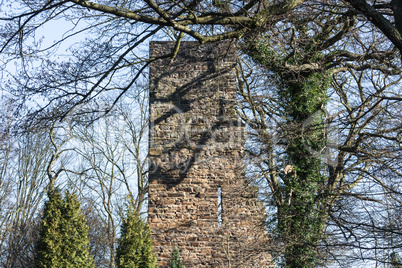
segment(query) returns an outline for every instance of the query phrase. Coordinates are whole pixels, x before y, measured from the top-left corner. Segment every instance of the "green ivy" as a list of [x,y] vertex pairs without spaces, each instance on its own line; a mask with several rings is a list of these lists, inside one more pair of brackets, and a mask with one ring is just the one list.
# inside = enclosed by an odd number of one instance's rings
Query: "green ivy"
[[279,49],[271,47],[266,37],[249,44],[245,51],[253,60],[267,70],[270,80],[274,83],[273,87],[283,111],[285,130],[283,134],[286,144],[286,163],[292,165],[294,172],[282,176],[283,182],[280,189],[280,193],[275,193],[276,197],[281,195],[284,202],[276,205],[278,209],[278,221],[277,230],[286,241],[284,254],[285,262],[285,267],[314,267],[319,262],[318,251],[318,245],[321,241],[326,222],[325,217],[325,203],[321,197],[323,192],[323,185],[327,178],[321,171],[323,163],[306,149],[306,145],[314,150],[318,150],[323,147],[325,140],[323,125],[323,117],[317,116],[309,127],[302,130],[303,124],[312,115],[326,105],[328,100],[327,92],[332,78],[328,71],[315,70],[299,71],[286,67],[286,64],[296,66],[305,63],[312,63],[319,62],[323,55],[319,53],[310,53],[311,47],[300,48],[300,53],[289,57]]
[[394,268],[401,268],[402,266],[402,261],[400,257],[399,258],[399,254],[394,251],[390,254],[391,263],[391,267]]

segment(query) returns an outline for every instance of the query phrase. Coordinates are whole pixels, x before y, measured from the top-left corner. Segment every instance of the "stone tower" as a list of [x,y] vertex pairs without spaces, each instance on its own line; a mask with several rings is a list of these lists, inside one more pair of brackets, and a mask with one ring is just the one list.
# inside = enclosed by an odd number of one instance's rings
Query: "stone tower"
[[269,255],[264,255],[262,248],[267,245],[267,237],[263,226],[264,218],[264,208],[257,200],[257,189],[249,185],[244,175],[244,150],[245,128],[236,115],[236,82],[235,77],[236,49],[227,42],[201,45],[197,42],[182,42],[179,52],[173,61],[167,56],[173,52],[175,42],[150,42],[150,58],[156,59],[150,66],[150,122],[149,151],[150,159],[149,190],[149,222],[160,267],[169,267],[171,250],[176,247],[180,250],[181,260],[185,267],[269,267]]

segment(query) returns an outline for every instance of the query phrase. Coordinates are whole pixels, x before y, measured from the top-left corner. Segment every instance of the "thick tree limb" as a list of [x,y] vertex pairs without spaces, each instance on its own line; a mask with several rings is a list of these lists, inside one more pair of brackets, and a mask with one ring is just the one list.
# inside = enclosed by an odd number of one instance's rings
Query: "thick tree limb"
[[368,18],[375,26],[379,28],[388,39],[402,52],[402,37],[400,33],[389,21],[372,6],[368,4],[365,0],[347,0],[355,9]]

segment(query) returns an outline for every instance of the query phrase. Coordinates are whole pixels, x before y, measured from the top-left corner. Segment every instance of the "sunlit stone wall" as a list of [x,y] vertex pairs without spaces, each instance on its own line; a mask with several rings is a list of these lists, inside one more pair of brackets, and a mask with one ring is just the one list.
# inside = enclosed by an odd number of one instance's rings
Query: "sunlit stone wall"
[[265,219],[263,205],[257,201],[257,188],[250,186],[244,175],[244,151],[245,129],[236,114],[236,90],[235,67],[237,59],[236,49],[227,42],[200,45],[196,42],[182,42],[178,54],[174,60],[166,56],[173,52],[175,42],[150,42],[150,58],[159,58],[150,64],[150,126],[149,147],[150,163],[149,186],[149,222],[160,267],[169,267],[171,250],[176,247],[180,250],[181,260],[185,267],[269,267],[269,256],[263,252],[269,242],[263,224]]

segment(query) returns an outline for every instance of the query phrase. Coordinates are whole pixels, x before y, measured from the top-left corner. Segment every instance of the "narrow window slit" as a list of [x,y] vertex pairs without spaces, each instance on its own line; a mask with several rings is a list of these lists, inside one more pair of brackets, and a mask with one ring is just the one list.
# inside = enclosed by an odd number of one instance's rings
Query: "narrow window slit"
[[223,211],[222,198],[222,188],[220,187],[218,187],[218,227],[222,227],[222,215]]

